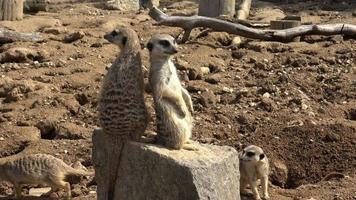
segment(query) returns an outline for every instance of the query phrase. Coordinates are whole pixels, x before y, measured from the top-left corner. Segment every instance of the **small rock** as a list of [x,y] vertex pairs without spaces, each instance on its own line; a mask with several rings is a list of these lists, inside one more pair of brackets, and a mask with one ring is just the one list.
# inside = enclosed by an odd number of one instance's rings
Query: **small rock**
[[41,30],[43,33],[51,34],[56,35],[62,34],[61,33],[66,31],[64,30],[63,30],[57,27],[46,27]]
[[273,160],[273,162],[271,162],[271,172],[270,177],[271,181],[273,184],[283,188],[285,188],[286,185],[288,180],[288,169],[284,162],[280,160]]
[[85,35],[85,33],[81,31],[77,31],[77,32],[72,33],[64,37],[63,42],[68,43],[70,43],[83,38]]
[[220,45],[224,46],[228,46],[230,45],[232,41],[230,35],[228,33],[224,32],[211,32],[210,31],[209,36],[213,38],[213,40],[218,42]]
[[44,188],[30,188],[28,194],[29,192],[29,196],[34,196],[39,197],[44,194],[48,193],[51,189],[51,187],[46,187]]
[[239,50],[236,50],[232,52],[232,57],[236,59],[241,59],[244,55],[245,57],[246,53]]
[[16,124],[19,126],[30,126],[30,123],[26,121],[18,121]]
[[223,87],[222,90],[223,92],[228,93],[232,93],[233,91],[233,89],[227,87]]
[[179,70],[187,70],[189,67],[190,69],[189,65],[190,64],[186,61],[182,59],[177,59],[177,62],[174,64],[176,64],[176,68]]
[[201,67],[200,70],[201,68],[202,75],[206,75],[210,73],[210,68],[206,67]]
[[103,46],[103,44],[99,42],[95,42],[97,43],[93,43],[90,47],[94,48],[98,48]]
[[202,91],[199,101],[200,105],[201,104],[205,107],[214,107],[218,101],[218,99],[216,95],[211,91],[204,91],[203,93]]
[[64,122],[66,123],[59,124],[56,129],[56,135],[55,139],[69,139],[73,140],[89,138],[91,134],[91,133],[90,129],[86,128],[70,122]]
[[206,78],[205,77],[205,81],[212,84],[218,84],[220,82],[221,78],[221,76],[217,74],[214,74],[210,76]]
[[40,130],[41,136],[41,138],[45,138],[48,139],[52,138],[52,140],[55,136],[56,123],[54,121],[50,120],[43,120],[45,121],[40,121],[34,126],[36,127]]
[[6,139],[4,137],[0,137],[0,141],[4,141]]
[[76,186],[78,187],[74,187],[71,192],[72,192],[72,197],[77,197],[83,194],[82,193],[80,186]]
[[323,141],[328,142],[336,142],[340,141],[341,138],[340,135],[339,135],[335,133],[330,132],[326,134],[326,135],[323,139]]
[[238,36],[236,36],[232,39],[231,44],[233,46],[239,46],[241,43],[241,38]]
[[202,69],[198,69],[195,68],[191,69],[190,69],[188,74],[189,80],[201,80],[203,76],[203,74],[201,70]]
[[262,98],[260,103],[259,106],[264,110],[270,112],[276,109],[277,107],[275,103],[272,99],[268,98]]
[[214,73],[223,71],[223,66],[224,68],[225,64],[224,60],[220,59],[213,59],[215,60],[211,60],[208,62],[208,66],[210,69],[211,73]]
[[301,105],[301,109],[304,110],[308,109],[309,106],[307,104],[303,103]]
[[270,98],[271,97],[270,93],[267,92],[262,95],[264,98]]

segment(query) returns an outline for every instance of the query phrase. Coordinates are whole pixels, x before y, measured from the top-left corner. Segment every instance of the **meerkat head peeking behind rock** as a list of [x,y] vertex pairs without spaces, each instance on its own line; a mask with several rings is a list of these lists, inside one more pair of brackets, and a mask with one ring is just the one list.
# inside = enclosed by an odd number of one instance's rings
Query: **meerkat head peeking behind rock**
[[259,162],[265,158],[265,155],[263,151],[260,147],[253,145],[249,145],[251,146],[246,147],[243,151],[240,159],[244,161],[245,162],[255,162],[253,163]]
[[161,58],[167,58],[174,54],[176,54],[178,51],[178,46],[175,40],[172,36],[164,34],[161,35],[154,35],[150,40],[147,45],[147,49],[149,50],[151,58],[156,58],[154,59]]

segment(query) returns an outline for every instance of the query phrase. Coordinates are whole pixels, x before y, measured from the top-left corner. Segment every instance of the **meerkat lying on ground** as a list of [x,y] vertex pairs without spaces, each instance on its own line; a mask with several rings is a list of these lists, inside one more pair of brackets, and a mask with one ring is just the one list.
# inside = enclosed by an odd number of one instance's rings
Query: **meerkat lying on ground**
[[263,195],[264,199],[269,199],[268,188],[269,166],[269,162],[267,157],[259,146],[251,145],[244,149],[242,153],[239,154],[240,160],[240,193],[244,193],[247,185],[250,185],[252,191],[255,199],[257,200],[261,200],[258,190],[258,180],[261,180],[261,183],[263,191]]
[[154,35],[147,44],[147,47],[150,53],[150,63],[151,65],[149,75],[149,82],[153,93],[157,122],[157,142],[167,147],[175,149],[179,149],[183,148],[189,150],[197,150],[193,145],[189,144],[189,140],[192,134],[193,120],[191,113],[193,110],[192,100],[187,90],[183,88],[177,75],[176,69],[171,60],[172,55],[177,53],[177,44],[172,36],[168,35]]
[[57,189],[61,188],[65,190],[67,194],[65,199],[71,199],[71,192],[70,183],[65,181],[67,176],[93,176],[94,173],[72,168],[61,160],[50,155],[46,154],[34,154],[30,155],[17,155],[0,159],[0,181],[6,181],[11,182],[14,186],[15,193],[15,198],[21,199],[22,184],[44,184],[50,186],[51,190],[46,194],[49,194]]

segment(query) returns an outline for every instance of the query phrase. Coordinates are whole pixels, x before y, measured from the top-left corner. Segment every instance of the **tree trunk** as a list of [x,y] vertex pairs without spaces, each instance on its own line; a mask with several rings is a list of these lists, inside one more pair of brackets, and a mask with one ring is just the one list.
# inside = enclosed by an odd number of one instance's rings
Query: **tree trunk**
[[235,12],[235,0],[200,0],[199,6],[199,10],[198,14],[202,16],[215,17],[222,15],[234,16]]
[[0,20],[7,20],[11,21],[18,20],[22,20],[23,18],[23,0],[0,0]]

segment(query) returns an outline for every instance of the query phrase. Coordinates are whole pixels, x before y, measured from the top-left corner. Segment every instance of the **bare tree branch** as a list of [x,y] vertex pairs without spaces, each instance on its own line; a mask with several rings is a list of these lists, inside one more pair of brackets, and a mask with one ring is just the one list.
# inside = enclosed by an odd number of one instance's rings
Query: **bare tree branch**
[[187,17],[183,16],[169,16],[164,13],[155,7],[150,10],[149,15],[158,23],[154,24],[161,26],[161,25],[174,27],[178,27],[182,28],[185,32],[183,37],[182,42],[186,42],[188,40],[191,30],[199,27],[210,28],[216,31],[226,32],[232,34],[242,36],[248,38],[264,40],[271,41],[290,42],[294,38],[298,36],[311,35],[335,35],[340,34],[354,38],[356,38],[356,25],[348,24],[336,24],[314,25],[304,25],[293,28],[286,29],[282,30],[260,30],[252,28],[247,27],[243,25],[217,19],[208,17],[198,16],[191,16]]

